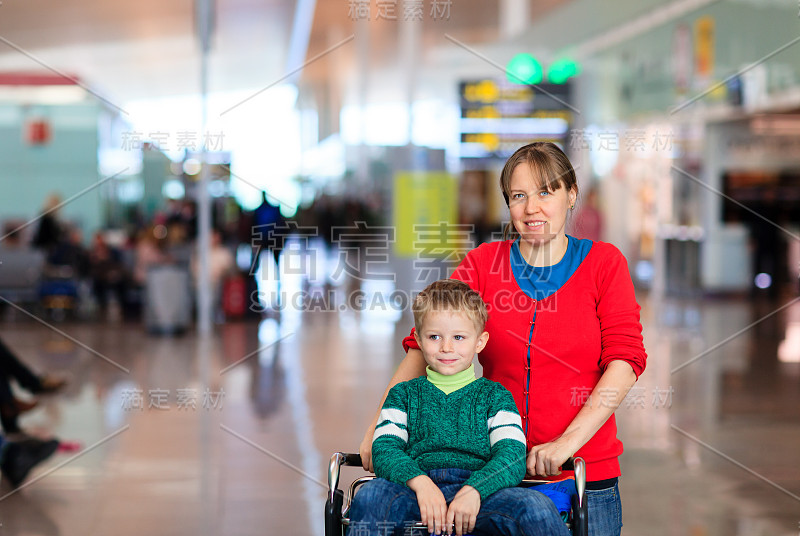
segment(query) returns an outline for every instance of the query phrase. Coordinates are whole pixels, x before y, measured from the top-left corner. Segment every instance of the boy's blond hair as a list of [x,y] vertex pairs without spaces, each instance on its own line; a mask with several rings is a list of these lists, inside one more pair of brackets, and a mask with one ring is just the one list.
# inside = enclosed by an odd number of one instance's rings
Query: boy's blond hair
[[486,305],[478,293],[472,289],[464,282],[454,279],[443,279],[434,282],[429,285],[417,295],[412,305],[416,331],[420,332],[426,316],[430,311],[442,311],[464,313],[474,324],[479,334],[483,332],[488,316]]

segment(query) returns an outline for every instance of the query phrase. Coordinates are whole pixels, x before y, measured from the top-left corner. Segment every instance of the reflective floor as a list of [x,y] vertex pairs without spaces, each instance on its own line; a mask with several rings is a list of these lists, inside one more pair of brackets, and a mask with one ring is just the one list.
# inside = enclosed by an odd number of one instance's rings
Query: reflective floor
[[[65,322],[49,327],[21,316],[0,326],[2,339],[38,371],[64,372],[72,379],[66,392],[46,399],[21,421],[26,431],[84,443],[82,452],[58,454],[35,471],[24,488],[11,494],[6,483],[0,492],[0,535],[207,535],[321,534],[327,459],[334,450],[354,450],[402,351],[399,342],[412,323],[389,305],[364,313],[319,299],[317,310],[302,312],[291,305],[265,319],[216,325],[214,336],[203,342],[193,333],[174,338],[150,336],[138,324]],[[659,302],[642,295],[648,367],[618,416],[624,446],[622,487],[625,535],[797,535],[800,531],[800,339],[794,329],[800,319],[800,303],[741,300],[676,300]],[[385,303],[386,289],[364,287],[365,297]],[[305,309],[323,290],[307,286]]]

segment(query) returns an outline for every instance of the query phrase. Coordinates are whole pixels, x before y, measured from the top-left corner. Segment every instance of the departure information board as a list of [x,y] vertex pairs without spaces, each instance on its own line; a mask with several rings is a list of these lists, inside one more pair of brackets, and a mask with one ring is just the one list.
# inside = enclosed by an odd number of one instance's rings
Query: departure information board
[[459,86],[461,112],[460,127],[460,157],[467,159],[505,159],[521,146],[534,141],[552,141],[564,147],[569,135],[569,129],[575,109],[571,105],[570,84],[555,84],[521,85],[499,80],[487,79],[461,82]]

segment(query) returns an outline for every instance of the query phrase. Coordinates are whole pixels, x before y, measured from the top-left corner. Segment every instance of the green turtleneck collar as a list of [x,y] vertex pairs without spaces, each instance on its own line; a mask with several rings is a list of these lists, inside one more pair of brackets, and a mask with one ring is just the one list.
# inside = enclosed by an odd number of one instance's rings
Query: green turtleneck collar
[[443,375],[433,370],[428,366],[426,369],[428,380],[439,389],[448,395],[453,392],[471,383],[477,379],[474,370],[474,364],[471,364],[468,368],[458,373],[451,375]]

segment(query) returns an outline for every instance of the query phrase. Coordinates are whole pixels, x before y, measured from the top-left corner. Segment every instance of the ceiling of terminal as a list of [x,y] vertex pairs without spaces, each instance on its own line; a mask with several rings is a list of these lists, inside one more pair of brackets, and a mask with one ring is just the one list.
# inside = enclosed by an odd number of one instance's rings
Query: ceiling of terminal
[[[95,0],[6,0],[0,4],[0,72],[54,71],[72,74],[109,99],[124,102],[134,99],[198,92],[200,74],[199,48],[194,35],[194,2],[190,0],[111,2]],[[263,87],[281,78],[295,67],[287,64],[297,0],[216,0],[217,19],[209,70],[210,90],[249,89]],[[312,62],[303,72],[304,80],[317,84],[336,76],[345,76],[356,71],[367,57],[370,70],[390,70],[399,65],[401,30],[404,6],[410,0],[382,1],[395,4],[397,20],[376,20],[379,1],[370,0],[371,20],[354,22],[351,6],[360,2],[348,0],[317,0],[305,58],[310,59],[354,34],[353,43],[367,34],[368,53],[352,44],[330,53],[337,55],[335,63],[324,60]],[[446,39],[446,34],[468,44],[486,43],[504,39],[501,8],[527,2],[528,19],[533,19],[570,0],[502,0],[497,2],[481,0],[438,1],[443,6],[449,4],[447,18],[435,20],[431,13],[435,0],[423,0],[424,13],[418,47],[421,62],[438,48],[456,46]]]
[[[118,2],[106,2],[95,0],[70,0],[63,2],[44,0],[5,1],[0,6],[0,71],[21,71],[52,69],[74,75],[114,102],[165,95],[196,93],[199,89],[199,48],[194,35],[193,1],[189,0]],[[219,0],[219,6],[215,46],[210,65],[210,87],[215,90],[254,86],[273,77],[284,68],[282,58],[291,28],[293,0]]]

